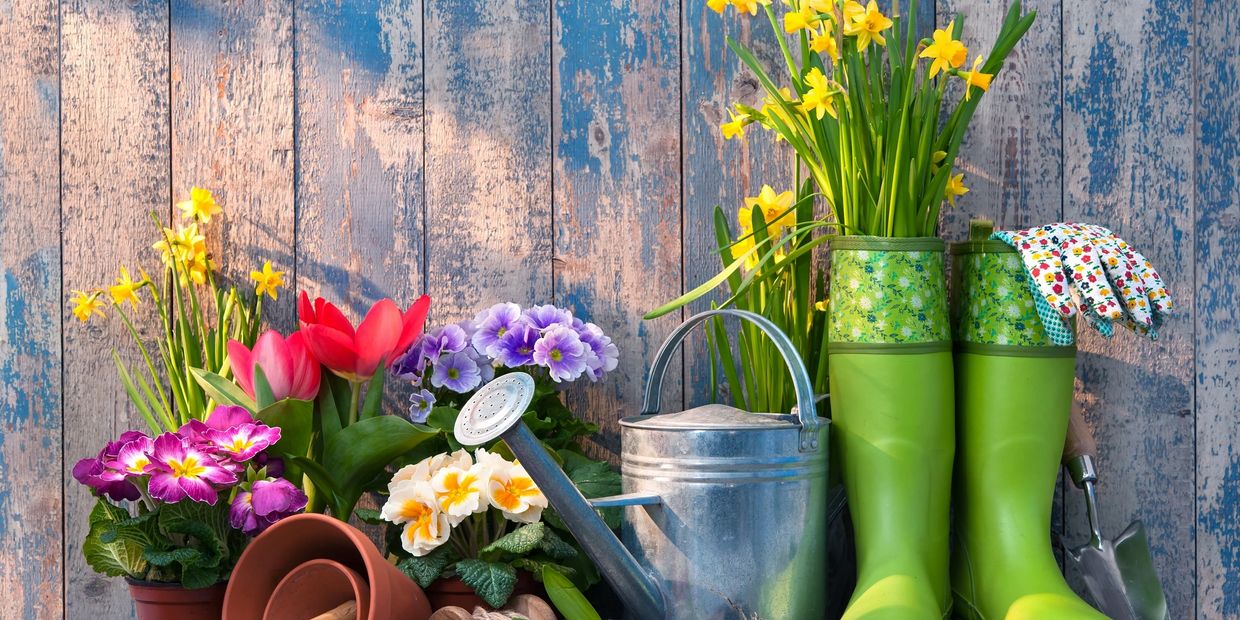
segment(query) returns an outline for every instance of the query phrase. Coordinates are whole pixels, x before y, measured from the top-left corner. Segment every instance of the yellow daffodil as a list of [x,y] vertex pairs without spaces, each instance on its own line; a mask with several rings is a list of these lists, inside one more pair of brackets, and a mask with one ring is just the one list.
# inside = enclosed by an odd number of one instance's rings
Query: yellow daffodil
[[744,139],[744,127],[752,121],[747,113],[742,112],[739,114],[734,113],[730,110],[727,111],[731,119],[729,122],[721,124],[720,129],[725,140],[730,140],[734,137]]
[[964,71],[957,73],[961,78],[965,80],[966,86],[965,99],[969,100],[972,88],[970,88],[975,86],[981,89],[983,92],[988,91],[993,75],[980,72],[980,67],[984,60],[980,54],[975,60],[970,71]]
[[261,271],[251,271],[250,278],[256,282],[256,295],[260,297],[265,293],[274,300],[278,299],[278,289],[284,285],[284,271],[274,271],[270,261],[265,261]]
[[807,113],[815,113],[817,118],[821,120],[825,114],[829,114],[833,117],[837,116],[833,99],[833,90],[830,81],[816,66],[805,76],[804,80],[807,90],[802,97],[800,109]]
[[[731,256],[734,261],[749,253],[755,245],[751,227],[742,224],[740,234],[737,240],[731,247]],[[759,258],[756,251],[746,256],[744,265],[746,269],[752,270],[757,266]]]
[[205,236],[199,233],[197,223],[192,223],[187,226],[179,227],[177,231],[167,228],[163,229],[164,238],[151,247],[161,252],[161,259],[166,266],[172,266],[174,261],[184,263],[193,260],[198,253],[205,253]]
[[96,291],[89,293],[78,290],[72,290],[73,295],[69,302],[75,305],[72,309],[72,314],[80,321],[84,323],[88,321],[93,316],[105,317],[102,310],[103,302],[100,298],[102,291]]
[[824,22],[823,27],[819,30],[811,31],[810,46],[811,50],[819,54],[826,53],[833,62],[839,60],[839,54],[837,42],[833,32],[828,22]]
[[766,6],[770,4],[770,0],[730,0],[731,4],[739,11],[737,12],[747,13],[750,15],[756,15],[758,10],[758,5]]
[[967,59],[968,50],[961,42],[952,38],[954,27],[954,21],[949,23],[945,29],[936,29],[933,33],[933,42],[920,53],[919,58],[933,58],[928,77],[933,78],[941,71],[951,68],[960,68]]
[[[886,42],[882,32],[892,27],[893,21],[881,13],[875,0],[871,0],[864,10],[857,14],[853,8],[853,17],[845,22],[844,33],[850,36],[856,36],[858,50],[863,51],[867,49],[871,41],[885,47]],[[849,13],[850,7],[846,5],[845,12],[846,19]]]
[[784,30],[788,33],[794,33],[804,30],[810,30],[815,29],[819,21],[818,12],[812,8],[808,2],[803,4],[799,10],[785,13],[784,18]]
[[133,282],[126,268],[120,267],[120,276],[116,279],[116,284],[109,287],[109,292],[115,304],[121,305],[127,301],[133,306],[136,307],[140,300],[135,291],[142,286],[143,281]]
[[826,312],[829,308],[829,304],[828,300],[824,300],[819,301],[815,302],[814,306],[815,310],[822,312]]
[[748,197],[744,200],[747,207],[742,207],[739,211],[739,216],[742,226],[752,226],[752,209],[759,209],[768,228],[768,234],[775,237],[785,228],[795,226],[796,220],[795,212],[791,208],[795,201],[794,192],[788,191],[777,193],[770,185],[764,185],[757,197]]
[[966,195],[970,190],[963,183],[963,178],[964,174],[962,173],[953,176],[949,175],[948,181],[945,188],[945,193],[944,197],[949,200],[950,204],[954,207],[956,206],[956,197]]
[[855,0],[846,0],[842,9],[842,14],[844,23],[851,23],[859,16],[864,14],[866,10],[865,7]]
[[182,212],[182,218],[191,218],[206,223],[210,222],[212,217],[220,213],[221,209],[214,199],[210,191],[193,186],[190,193],[190,199],[180,202],[176,205]]
[[729,4],[729,0],[707,0],[706,4],[709,8],[717,13],[722,14],[725,9]]

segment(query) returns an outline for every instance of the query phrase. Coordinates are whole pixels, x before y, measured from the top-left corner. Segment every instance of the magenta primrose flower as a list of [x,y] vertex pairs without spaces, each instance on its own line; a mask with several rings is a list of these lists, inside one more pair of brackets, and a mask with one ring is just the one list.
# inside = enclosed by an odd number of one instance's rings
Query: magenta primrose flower
[[209,430],[226,430],[235,426],[255,422],[253,416],[243,407],[232,405],[219,405],[208,416],[205,421],[193,419],[178,429],[177,433],[193,441],[205,441]]
[[118,453],[117,458],[106,465],[110,468],[121,472],[128,478],[146,475],[147,471],[150,466],[150,455],[153,450],[153,440],[146,436],[142,435],[125,444]]
[[235,484],[238,480],[237,475],[220,463],[209,453],[175,433],[164,433],[154,440],[151,458],[148,492],[152,498],[168,503],[176,503],[186,498],[214,506],[218,499],[217,485],[224,486]]
[[279,520],[302,511],[306,507],[308,499],[304,492],[284,479],[269,478],[254,482],[251,488],[239,492],[230,506],[229,516],[231,526],[249,536],[257,535]]
[[240,424],[224,430],[211,429],[205,432],[206,443],[224,453],[232,460],[236,462],[246,462],[253,458],[259,453],[276,443],[280,439],[281,431],[279,427],[271,427],[264,424],[251,422]]
[[116,501],[129,500],[136,500],[141,496],[138,488],[130,481],[124,471],[112,466],[117,460],[124,447],[135,440],[149,439],[139,431],[126,431],[116,441],[110,442],[101,450],[97,457],[83,459],[77,462],[72,469],[72,474],[77,481]]

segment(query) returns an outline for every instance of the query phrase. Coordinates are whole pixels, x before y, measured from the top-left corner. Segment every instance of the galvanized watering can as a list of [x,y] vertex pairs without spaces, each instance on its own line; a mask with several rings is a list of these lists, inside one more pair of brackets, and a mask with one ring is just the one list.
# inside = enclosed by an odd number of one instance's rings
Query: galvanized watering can
[[[677,328],[658,351],[649,375],[642,414],[621,419],[623,495],[587,501],[520,420],[535,392],[533,378],[521,372],[503,375],[479,390],[461,410],[453,433],[464,445],[479,445],[502,436],[625,604],[630,617],[643,619],[758,618],[765,620],[821,618],[825,616],[828,446],[828,420],[817,417],[810,377],[787,337],[771,321],[747,311],[715,310],[695,315]],[[792,375],[798,404],[791,414],[754,414],[720,404],[659,416],[659,393],[664,374],[685,334],[712,316],[727,315],[753,322],[775,343]],[[593,508],[626,506],[620,543]]]

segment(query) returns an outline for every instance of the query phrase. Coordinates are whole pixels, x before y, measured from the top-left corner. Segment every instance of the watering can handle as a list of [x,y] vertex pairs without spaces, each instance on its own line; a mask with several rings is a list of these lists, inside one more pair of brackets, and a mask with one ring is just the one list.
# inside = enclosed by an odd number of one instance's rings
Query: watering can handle
[[660,394],[664,375],[678,347],[691,330],[711,317],[720,316],[729,316],[752,322],[769,337],[782,356],[793,378],[797,404],[792,413],[798,416],[801,428],[800,442],[802,451],[812,451],[818,449],[818,432],[820,424],[816,411],[814,394],[807,370],[788,337],[770,320],[760,315],[749,311],[733,309],[716,309],[699,313],[686,320],[671,333],[657,352],[649,373],[642,411],[643,415],[657,414],[660,407]]

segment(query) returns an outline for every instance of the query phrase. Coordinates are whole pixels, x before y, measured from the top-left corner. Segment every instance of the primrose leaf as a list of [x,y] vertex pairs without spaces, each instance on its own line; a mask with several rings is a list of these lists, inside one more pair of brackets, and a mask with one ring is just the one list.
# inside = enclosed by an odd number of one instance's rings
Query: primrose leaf
[[489,562],[477,559],[465,559],[458,562],[455,567],[458,575],[464,583],[468,585],[489,605],[495,608],[503,607],[511,595],[516,583],[516,572],[514,568],[506,564]]
[[[148,538],[139,534],[140,530],[118,529],[117,524],[130,518],[127,512],[99,497],[89,517],[89,532],[82,546],[84,556],[89,566],[98,573],[108,576],[126,576],[139,579],[144,577],[149,564],[143,555],[143,550],[152,543]],[[103,532],[116,530],[111,543],[106,543],[101,540]]]
[[421,587],[426,588],[441,576],[445,567],[450,563],[453,558],[452,549],[447,545],[441,545],[425,556],[417,557],[408,557],[398,562],[397,567]]
[[547,529],[543,523],[537,522],[522,526],[496,540],[486,547],[482,549],[482,553],[486,553],[498,551],[503,551],[517,555],[523,555],[539,547],[546,535]]

